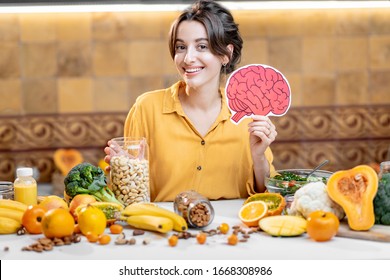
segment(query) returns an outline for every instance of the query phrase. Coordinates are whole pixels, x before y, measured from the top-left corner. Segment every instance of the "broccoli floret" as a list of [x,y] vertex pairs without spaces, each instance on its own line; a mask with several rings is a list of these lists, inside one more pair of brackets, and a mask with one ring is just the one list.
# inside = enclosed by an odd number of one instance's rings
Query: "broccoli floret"
[[97,201],[114,202],[123,205],[115,197],[114,193],[108,188],[106,178],[104,173],[102,169],[89,163],[85,162],[80,164],[79,164],[72,168],[67,175],[64,180],[65,188],[66,193],[71,199],[78,194],[89,194],[95,197]]
[[374,200],[375,223],[378,224],[390,225],[390,173],[385,173],[380,180],[378,186],[378,190]]

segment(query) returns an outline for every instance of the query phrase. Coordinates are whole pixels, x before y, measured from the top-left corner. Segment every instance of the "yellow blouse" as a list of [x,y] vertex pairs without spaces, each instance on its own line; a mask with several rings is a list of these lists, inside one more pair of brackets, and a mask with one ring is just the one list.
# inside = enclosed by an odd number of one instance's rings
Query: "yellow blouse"
[[[222,101],[222,109],[217,119],[204,137],[199,134],[185,114],[178,97],[179,88],[186,85],[181,80],[169,88],[145,93],[138,97],[126,118],[124,136],[145,137],[149,145],[150,175],[150,189],[152,201],[173,201],[176,195],[185,190],[194,190],[213,200],[220,199],[244,198],[254,193],[254,181],[253,164],[249,144],[248,123],[251,119],[245,119],[237,125],[233,124],[229,119],[231,115],[223,96]],[[267,159],[270,164],[270,173],[275,170],[272,164],[273,158],[272,151],[268,148],[266,152]]]

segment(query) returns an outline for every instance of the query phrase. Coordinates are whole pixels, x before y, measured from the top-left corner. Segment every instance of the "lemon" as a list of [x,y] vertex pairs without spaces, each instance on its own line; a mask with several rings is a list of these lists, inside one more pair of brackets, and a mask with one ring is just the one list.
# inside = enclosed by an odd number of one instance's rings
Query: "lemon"
[[83,207],[78,214],[78,223],[80,230],[83,235],[91,234],[95,234],[99,236],[101,234],[105,231],[107,221],[106,216],[102,210],[96,207],[90,205],[86,205],[88,206]]

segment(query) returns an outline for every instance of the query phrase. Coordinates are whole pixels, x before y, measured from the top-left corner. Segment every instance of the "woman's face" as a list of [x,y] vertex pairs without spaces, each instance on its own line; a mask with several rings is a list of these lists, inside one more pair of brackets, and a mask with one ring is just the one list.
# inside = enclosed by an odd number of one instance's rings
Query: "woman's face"
[[219,86],[220,75],[220,71],[222,63],[222,58],[217,56],[212,53],[209,47],[209,43],[207,33],[205,27],[199,21],[184,21],[180,23],[177,32],[177,37],[175,45],[175,55],[174,59],[177,70],[189,87],[196,88],[202,87],[206,85]]

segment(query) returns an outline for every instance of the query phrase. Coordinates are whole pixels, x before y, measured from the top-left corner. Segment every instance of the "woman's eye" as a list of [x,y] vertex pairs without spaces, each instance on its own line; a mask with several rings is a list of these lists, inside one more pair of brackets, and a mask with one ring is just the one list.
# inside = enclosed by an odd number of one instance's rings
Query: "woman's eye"
[[197,47],[201,50],[207,50],[208,49],[207,45],[200,45]]
[[181,45],[177,45],[176,47],[176,51],[181,51],[185,50],[185,46]]

